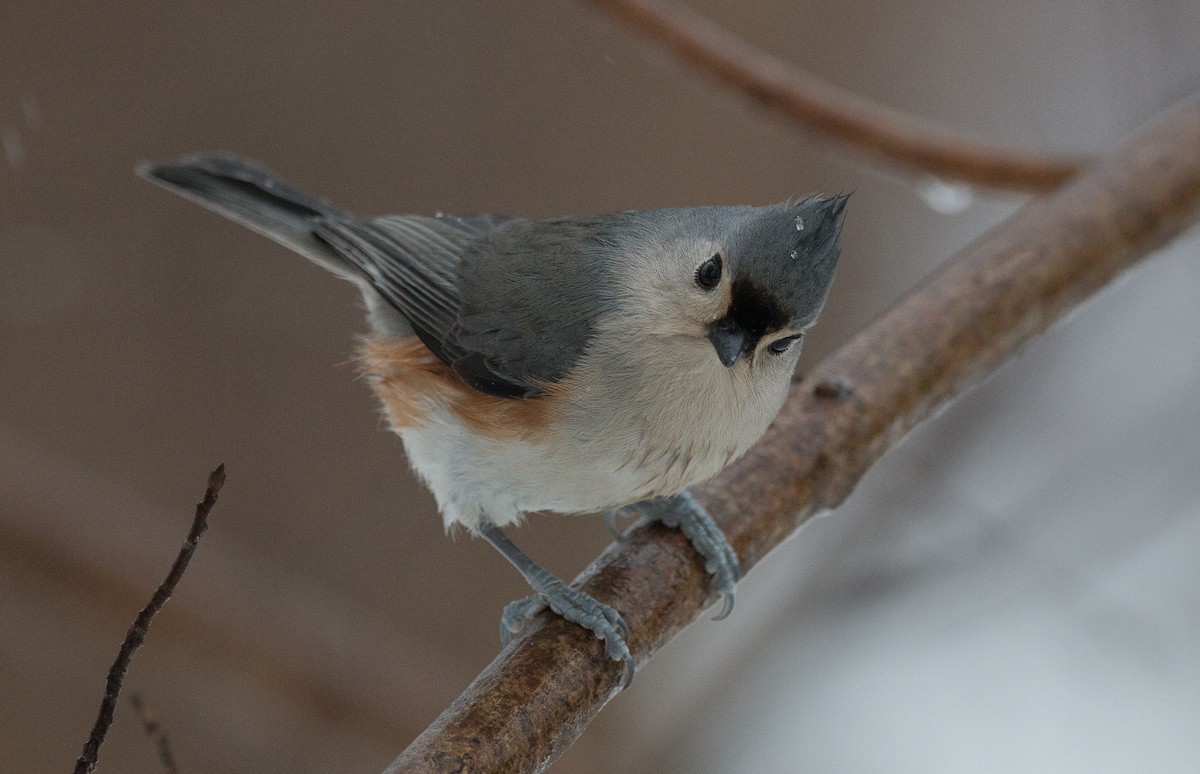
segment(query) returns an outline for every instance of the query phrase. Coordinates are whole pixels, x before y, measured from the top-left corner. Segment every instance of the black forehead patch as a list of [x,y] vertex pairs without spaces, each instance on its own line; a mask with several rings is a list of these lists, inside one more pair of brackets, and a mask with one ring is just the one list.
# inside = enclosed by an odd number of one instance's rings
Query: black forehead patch
[[746,331],[754,342],[766,334],[780,329],[789,323],[790,316],[785,308],[774,295],[748,277],[738,275],[731,284],[731,301],[726,317],[737,324]]

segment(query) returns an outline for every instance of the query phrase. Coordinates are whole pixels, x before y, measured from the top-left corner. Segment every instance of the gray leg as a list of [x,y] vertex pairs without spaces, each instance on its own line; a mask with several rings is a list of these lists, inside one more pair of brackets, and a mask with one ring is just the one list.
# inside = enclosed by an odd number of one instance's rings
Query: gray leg
[[723,610],[716,620],[724,619],[733,610],[736,584],[740,577],[740,566],[736,554],[721,531],[707,511],[687,491],[673,496],[631,504],[626,509],[661,522],[667,526],[680,529],[689,540],[694,548],[705,560],[705,568],[714,578],[714,585],[724,598]]
[[515,545],[497,526],[487,526],[479,533],[521,572],[534,591],[534,595],[507,605],[502,615],[500,635],[503,643],[507,644],[512,635],[518,632],[537,614],[547,607],[562,617],[591,631],[605,642],[606,654],[610,659],[624,662],[627,671],[626,686],[631,681],[634,671],[634,662],[625,640],[629,635],[629,629],[618,612],[583,592],[572,588],[537,564]]
[[611,535],[615,538],[620,539],[620,531],[617,524],[617,510],[609,510],[604,513],[603,517],[606,525]]

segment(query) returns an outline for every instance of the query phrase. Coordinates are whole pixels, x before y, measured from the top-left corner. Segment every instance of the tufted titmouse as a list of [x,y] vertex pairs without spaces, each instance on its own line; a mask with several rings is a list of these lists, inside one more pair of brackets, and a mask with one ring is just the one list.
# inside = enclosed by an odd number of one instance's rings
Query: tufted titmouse
[[760,207],[697,207],[535,220],[491,214],[357,217],[295,189],[261,166],[229,155],[205,155],[138,169],[143,176],[259,232],[360,287],[373,331],[360,358],[412,465],[435,495],[447,528],[457,523],[497,548],[528,580],[536,594],[506,606],[500,628],[505,641],[545,606],[603,638],[608,656],[634,670],[620,613],[552,576],[515,546],[501,530],[529,511],[609,512],[626,507],[682,529],[704,559],[729,613],[739,572],[737,557],[713,519],[683,490],[716,474],[760,438],[785,399],[804,333],[817,319],[835,273],[846,195]]

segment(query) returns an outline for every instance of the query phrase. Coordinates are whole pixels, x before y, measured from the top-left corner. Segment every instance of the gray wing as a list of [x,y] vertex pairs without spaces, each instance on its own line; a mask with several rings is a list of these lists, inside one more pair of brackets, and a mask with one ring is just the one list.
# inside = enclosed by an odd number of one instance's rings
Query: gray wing
[[534,221],[490,215],[436,217],[393,216],[365,219],[349,217],[320,219],[313,232],[363,272],[377,292],[407,318],[420,339],[470,386],[484,393],[509,398],[532,397],[570,370],[586,344],[595,318],[605,306],[596,299],[590,258],[596,243],[593,231],[580,221]]
[[612,216],[512,222],[490,233],[482,243],[486,247],[469,256],[458,268],[462,302],[453,338],[466,353],[453,366],[464,379],[491,379],[523,388],[526,395],[538,393],[545,384],[559,381],[575,365],[591,338],[596,320],[613,306],[606,293],[608,263],[613,247],[605,235]]
[[497,222],[501,222],[498,216],[487,216],[483,219],[406,216],[386,216],[366,219],[349,216],[323,218],[313,224],[313,233],[360,271],[380,295],[406,318],[422,341],[439,357],[450,364],[464,353],[456,346],[451,334],[456,322],[460,302],[456,279],[458,266],[469,246]]

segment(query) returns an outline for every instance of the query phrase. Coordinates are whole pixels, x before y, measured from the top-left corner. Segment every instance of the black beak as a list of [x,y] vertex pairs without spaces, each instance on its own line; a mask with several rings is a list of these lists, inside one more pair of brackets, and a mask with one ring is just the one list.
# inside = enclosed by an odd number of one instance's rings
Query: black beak
[[712,343],[722,364],[727,367],[732,367],[741,357],[744,351],[747,339],[747,332],[735,322],[727,318],[723,318],[712,323],[709,328],[709,339]]

